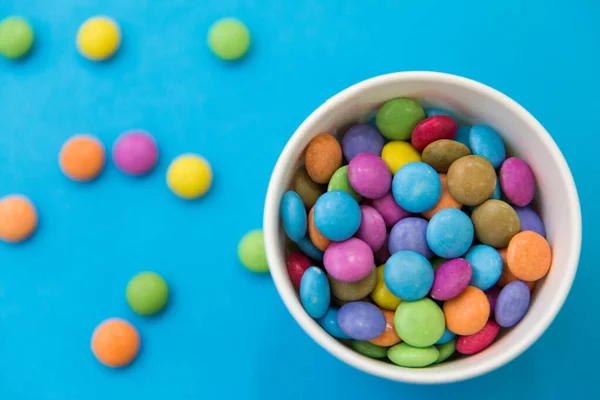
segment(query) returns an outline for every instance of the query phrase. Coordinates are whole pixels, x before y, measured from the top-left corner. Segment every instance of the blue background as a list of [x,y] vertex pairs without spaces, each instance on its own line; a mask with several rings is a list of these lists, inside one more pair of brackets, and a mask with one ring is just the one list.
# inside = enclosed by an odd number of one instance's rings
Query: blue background
[[[0,399],[300,399],[433,398],[460,399],[479,394],[489,399],[600,397],[597,375],[599,315],[595,300],[600,288],[593,246],[598,242],[597,179],[600,116],[598,112],[600,23],[600,2],[593,0],[466,0],[290,1],[272,0],[134,1],[0,0],[0,17],[17,13],[30,19],[37,34],[35,52],[18,64],[0,60],[0,195],[23,192],[37,204],[41,218],[38,233],[28,242],[15,246],[0,244]],[[379,74],[406,70],[433,70],[459,74],[489,84],[517,100],[542,122],[558,143],[572,169],[579,190],[584,218],[583,249],[578,276],[563,310],[545,335],[524,355],[500,370],[467,382],[441,386],[411,386],[370,377],[337,361],[305,335],[285,310],[269,277],[252,275],[237,264],[236,247],[241,235],[261,225],[263,200],[271,170],[281,149],[300,122],[327,98],[351,84]],[[160,142],[161,160],[154,174],[142,179],[127,178],[109,163],[100,179],[90,184],[75,184],[61,175],[56,161],[61,144],[74,133],[93,133],[109,148],[120,133],[133,127],[149,130]],[[91,333],[100,320],[115,316],[133,321],[143,337],[143,352],[130,368],[112,371],[97,364],[89,349]],[[165,188],[165,171],[170,160],[183,152],[197,152],[211,161],[215,175],[213,190],[200,201],[183,202]],[[96,65],[78,56],[74,44],[77,28],[87,17],[103,13],[118,19],[125,39],[116,59]],[[156,270],[168,280],[173,293],[168,311],[149,320],[132,314],[125,303],[124,290],[130,277],[141,270]],[[211,56],[204,41],[211,22],[224,15],[244,19],[253,34],[253,48],[241,63],[225,64]]]

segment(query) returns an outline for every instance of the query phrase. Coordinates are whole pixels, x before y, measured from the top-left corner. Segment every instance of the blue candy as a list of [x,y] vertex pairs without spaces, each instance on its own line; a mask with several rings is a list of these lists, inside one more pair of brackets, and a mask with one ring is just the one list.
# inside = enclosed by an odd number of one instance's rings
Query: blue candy
[[502,327],[508,328],[513,326],[521,320],[527,311],[530,304],[530,292],[528,287],[523,281],[515,281],[508,284],[503,288],[498,296],[494,312],[496,322]]
[[307,229],[307,216],[305,207],[299,195],[293,191],[288,191],[283,195],[281,202],[280,211],[285,232],[292,241],[297,242],[305,237]]
[[471,220],[465,213],[457,209],[449,208],[438,211],[431,219],[427,227],[426,237],[430,248],[438,256],[449,259],[458,257],[466,253],[473,241],[474,235],[474,227]]
[[338,324],[337,317],[338,319],[338,309],[330,307],[324,316],[318,320],[319,325],[328,333],[334,337],[341,339],[352,339],[342,331]]
[[329,309],[330,301],[330,287],[325,273],[317,267],[313,266],[307,269],[302,276],[299,293],[301,302],[307,313],[313,318],[317,319],[323,317]]
[[452,332],[446,327],[444,332],[442,336],[435,344],[444,344],[448,342],[456,337],[456,334]]
[[427,118],[434,116],[441,115],[449,116],[453,118],[458,125],[458,123],[457,119],[452,115],[452,114],[447,111],[441,109],[431,108],[425,108],[424,110]]
[[432,267],[428,260],[419,253],[412,251],[399,251],[391,256],[385,264],[384,271],[384,282],[388,289],[396,296],[405,301],[415,301],[423,298],[430,292],[434,279],[434,272]]
[[472,270],[472,277],[469,284],[478,288],[484,291],[494,286],[500,277],[503,264],[502,259],[498,251],[490,246],[481,244],[472,247],[467,253],[464,258],[471,264]]
[[316,261],[322,261],[323,259],[324,253],[315,246],[312,242],[308,236],[305,237],[296,243],[303,253],[310,258]]
[[404,250],[411,250],[419,253],[428,259],[431,259],[434,255],[427,243],[426,233],[428,222],[424,218],[408,217],[410,218],[405,218],[396,223],[389,233],[388,240],[388,249],[391,254]]
[[496,184],[493,192],[489,198],[490,199],[500,200],[501,198],[502,193],[501,192],[500,181],[497,177],[496,182]]
[[392,182],[392,193],[395,200],[401,207],[410,212],[417,213],[424,212],[434,207],[440,199],[442,188],[441,182],[438,173],[430,166],[422,162],[410,162],[399,169],[395,175]]
[[458,129],[456,134],[454,140],[464,144],[465,145],[470,148],[469,141],[470,131],[472,127],[470,126],[460,126]]
[[480,156],[488,160],[494,168],[499,168],[504,160],[506,159],[506,151],[505,146],[499,134],[490,127],[485,125],[476,125],[471,128],[469,136],[469,147],[472,153],[472,154]]
[[314,222],[319,232],[331,241],[343,241],[353,236],[357,231],[360,225],[361,219],[361,214],[359,205],[353,197],[344,191],[334,190],[325,193],[319,197],[314,207]]

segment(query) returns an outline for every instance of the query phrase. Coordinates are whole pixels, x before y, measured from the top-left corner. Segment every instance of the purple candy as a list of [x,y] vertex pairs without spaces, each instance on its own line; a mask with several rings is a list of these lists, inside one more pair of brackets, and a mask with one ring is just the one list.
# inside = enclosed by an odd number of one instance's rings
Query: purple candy
[[354,190],[362,196],[369,199],[377,199],[383,197],[390,189],[392,180],[392,176],[388,166],[379,156],[369,153],[360,153],[353,158],[348,165],[348,177],[350,184]]
[[444,301],[452,299],[462,293],[468,287],[472,274],[472,269],[469,262],[461,258],[457,258],[443,262],[434,272],[434,282],[430,292],[432,298],[436,300],[440,300]]
[[371,303],[359,301],[347,303],[338,310],[338,324],[341,330],[352,339],[366,341],[376,338],[383,334],[386,328],[386,321],[385,317],[379,308]]
[[366,277],[371,271],[374,265],[374,257],[370,246],[363,241],[356,238],[351,238],[341,242],[333,242],[326,250],[323,257],[324,266],[328,273],[336,280],[343,282],[356,282]]
[[360,206],[361,214],[361,222],[358,230],[355,236],[369,245],[374,252],[375,252],[381,248],[386,240],[387,232],[385,223],[382,216],[372,207],[367,205]]
[[522,207],[527,205],[533,200],[535,193],[535,178],[532,170],[526,162],[516,157],[511,157],[504,161],[500,169],[499,176],[501,189],[504,194],[512,204]]
[[521,281],[513,281],[505,286],[500,292],[497,299],[495,307],[495,320],[500,326],[506,328],[511,327],[518,323],[524,316],[530,304],[530,291],[527,285]]
[[380,265],[385,264],[391,255],[389,251],[388,245],[389,239],[389,234],[386,234],[386,238],[382,247],[378,251],[374,252],[374,258],[377,265]]
[[397,222],[408,217],[412,214],[400,207],[394,198],[392,193],[390,191],[382,197],[378,199],[372,200],[372,205],[382,216],[387,226],[390,227],[394,226]]
[[367,124],[359,124],[350,128],[342,138],[342,148],[345,159],[349,162],[357,155],[360,153],[371,153],[380,156],[384,145],[384,138],[375,127]]
[[546,234],[545,227],[543,222],[539,215],[530,207],[514,207],[520,221],[520,231],[533,231],[539,234],[545,238]]
[[495,308],[498,296],[501,290],[500,288],[496,286],[492,286],[492,287],[485,291],[486,296],[487,296],[490,307],[490,316],[494,315]]
[[429,248],[426,237],[426,232],[428,223],[425,219],[413,217],[403,219],[396,224],[390,232],[389,237],[388,247],[391,254],[404,250],[411,250],[421,254],[428,259],[431,259],[434,255],[433,251]]

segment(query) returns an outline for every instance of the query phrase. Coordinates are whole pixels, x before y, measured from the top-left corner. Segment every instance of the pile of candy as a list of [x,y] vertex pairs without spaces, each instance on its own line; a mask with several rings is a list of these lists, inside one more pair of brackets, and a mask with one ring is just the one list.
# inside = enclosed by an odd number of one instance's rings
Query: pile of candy
[[542,219],[531,206],[536,191],[534,174],[526,162],[516,157],[508,157],[501,137],[489,125],[459,126],[455,118],[443,110],[427,109],[409,98],[395,98],[382,105],[376,114],[376,126],[358,123],[345,132],[340,143],[330,134],[322,133],[313,138],[306,149],[304,163],[294,175],[290,189],[282,198],[280,211],[285,232],[300,250],[289,250],[287,266],[291,281],[298,291],[303,308],[331,335],[342,340],[349,340],[353,349],[366,356],[390,361],[403,367],[422,367],[445,361],[456,352],[466,355],[480,352],[492,343],[502,328],[512,327],[523,318],[530,304],[530,292],[537,281],[548,273],[552,259]]

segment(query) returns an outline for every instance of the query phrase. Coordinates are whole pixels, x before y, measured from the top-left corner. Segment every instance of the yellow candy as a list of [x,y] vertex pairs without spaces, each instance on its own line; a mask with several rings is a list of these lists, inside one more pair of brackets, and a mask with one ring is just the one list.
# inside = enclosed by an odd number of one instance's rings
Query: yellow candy
[[90,18],[83,23],[79,29],[77,35],[77,47],[81,55],[91,60],[98,61],[105,60],[113,56],[120,46],[121,38],[121,33],[118,24],[111,18],[100,16]]
[[194,154],[184,154],[174,159],[169,166],[167,173],[167,185],[175,194],[185,199],[194,199],[202,196],[210,189],[212,182],[212,171],[208,162],[203,158]]
[[383,147],[381,158],[383,159],[394,175],[401,167],[410,162],[417,162],[421,161],[421,155],[410,143],[401,141],[391,141]]
[[391,293],[385,284],[383,276],[384,269],[384,265],[380,265],[382,266],[377,267],[377,281],[376,285],[374,289],[371,293],[371,297],[376,304],[382,308],[395,311],[400,304],[402,300]]

